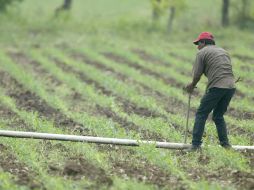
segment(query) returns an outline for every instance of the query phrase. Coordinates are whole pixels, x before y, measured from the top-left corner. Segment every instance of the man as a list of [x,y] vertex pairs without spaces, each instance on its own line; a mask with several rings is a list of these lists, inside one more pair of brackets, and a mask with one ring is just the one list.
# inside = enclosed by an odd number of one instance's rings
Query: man
[[225,121],[223,116],[227,110],[227,108],[235,92],[235,84],[230,57],[228,53],[223,49],[216,46],[215,43],[214,37],[211,33],[207,32],[202,32],[198,37],[193,43],[198,46],[197,47],[199,51],[196,56],[196,60],[193,66],[193,81],[184,88],[188,93],[192,93],[200,79],[203,73],[208,79],[208,83],[205,95],[201,99],[200,105],[196,113],[195,121],[193,131],[193,136],[191,150],[198,150],[202,143],[202,138],[206,121],[210,112],[213,111],[213,115],[212,118],[215,123],[217,130],[219,140],[222,147],[227,148],[231,148],[227,135],[227,129]]

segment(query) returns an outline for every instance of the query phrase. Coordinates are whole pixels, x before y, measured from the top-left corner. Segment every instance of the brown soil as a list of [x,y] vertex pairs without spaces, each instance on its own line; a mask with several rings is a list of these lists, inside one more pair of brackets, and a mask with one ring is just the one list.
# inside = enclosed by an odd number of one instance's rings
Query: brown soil
[[[204,178],[205,179],[210,182],[218,182],[225,187],[231,185],[229,186],[234,186],[238,189],[246,189],[248,190],[253,189],[254,185],[254,175],[253,173],[249,173],[237,170],[233,170],[229,168],[221,168],[215,171],[206,171],[206,169],[201,167],[204,166],[210,163],[210,158],[206,155],[201,153],[200,151],[198,161],[201,166],[197,168],[193,168],[188,164],[188,160],[184,159],[180,160],[182,168],[189,174],[189,177],[195,181],[199,181]],[[253,158],[252,160],[253,153],[244,151],[241,153],[244,154],[247,158],[251,158],[250,161],[250,165],[252,169],[253,167]],[[180,151],[179,152],[178,156],[181,156],[181,154],[185,154],[184,152]]]
[[6,172],[8,172],[15,176],[16,178],[14,179],[17,184],[20,185],[28,186],[31,189],[45,189],[44,185],[41,182],[37,181],[36,177],[38,177],[38,176],[35,172],[30,170],[30,168],[23,163],[20,162],[14,155],[9,152],[8,147],[7,147],[2,144],[0,144],[0,157],[1,155],[0,163],[0,167]]
[[234,118],[245,120],[253,120],[254,118],[254,114],[253,112],[249,112],[245,111],[235,110],[234,108],[230,107],[228,110],[227,114]]
[[119,176],[126,179],[131,178],[136,179],[145,183],[152,184],[156,184],[159,188],[166,187],[171,187],[171,189],[185,189],[184,185],[179,182],[182,181],[173,175],[165,172],[160,169],[159,168],[144,161],[143,162],[139,160],[139,164],[137,165],[133,165],[127,160],[117,161],[113,166],[114,172],[116,172],[118,176]]
[[241,151],[241,155],[242,153],[247,159],[248,157],[248,163],[252,171],[254,171],[254,152],[249,150],[244,150],[246,151]]
[[3,123],[4,121],[6,125],[12,129],[16,129],[19,128],[23,130],[31,130],[23,120],[19,118],[19,116],[8,108],[0,104],[0,118]]
[[145,74],[150,75],[156,78],[157,79],[162,80],[165,84],[169,84],[174,87],[181,88],[182,88],[185,86],[174,79],[172,78],[166,77],[155,72],[142,66],[125,59],[125,58],[122,57],[111,53],[103,53],[103,55],[109,59],[116,61],[116,62],[125,64],[138,70],[142,73]]
[[110,74],[111,74],[124,81],[129,79],[129,78],[124,75],[120,73],[115,72],[115,70],[106,66],[105,65],[100,63],[100,62],[89,59],[88,57],[83,54],[78,53],[74,52],[73,52],[71,56],[76,60],[78,60],[85,63],[96,67],[97,68],[98,68]]
[[154,64],[159,64],[166,67],[171,67],[172,65],[170,63],[163,61],[157,57],[154,56],[149,54],[143,50],[139,49],[133,49],[132,52],[136,54],[142,59],[145,61],[152,62],[156,63]]
[[92,181],[96,183],[96,184],[91,187],[88,188],[90,189],[97,188],[102,185],[107,186],[109,187],[113,185],[113,182],[109,175],[107,175],[105,170],[94,165],[83,157],[70,157],[66,162],[63,167],[59,167],[54,165],[50,165],[49,168],[49,172],[52,174],[65,176],[73,180],[80,180],[84,177],[85,177]]
[[72,128],[72,129],[80,127],[85,131],[87,130],[85,127],[69,118],[68,118],[60,112],[54,108],[50,106],[43,100],[35,94],[24,88],[21,84],[17,82],[17,80],[13,78],[8,74],[6,72],[0,71],[0,85],[6,89],[7,93],[7,95],[16,100],[17,107],[24,110],[29,111],[38,112],[41,117],[45,117],[49,120],[53,120],[56,126],[61,127],[65,127]]
[[182,61],[190,63],[194,61],[192,59],[183,57],[176,54],[172,52],[168,53],[168,54],[173,57]]
[[[124,105],[123,108],[127,113],[134,113],[138,115],[152,117],[160,117],[165,119],[167,117],[152,111],[151,111],[146,108],[139,107],[133,103],[126,99],[124,99],[112,93],[111,93],[94,81],[92,84],[93,84],[105,94],[105,95],[112,96],[116,97],[116,100],[120,102],[120,104]],[[152,89],[141,83],[135,82],[139,87],[140,85],[147,95],[151,95],[151,93],[154,93],[159,96],[159,101],[161,101],[161,98],[166,99],[167,99],[167,103],[165,109],[170,113],[176,113],[171,110],[171,108],[173,109],[178,107],[183,103],[178,102],[177,106],[171,106],[173,105],[177,105],[174,103],[178,101],[171,98],[167,97],[163,95],[159,92]],[[73,58],[79,57],[77,58],[87,63],[93,65],[94,65],[99,69],[103,71],[104,71],[105,66],[101,63],[94,61],[89,60],[85,55],[77,55]],[[128,80],[124,74],[124,77],[118,78],[120,80],[124,81]],[[119,75],[116,71],[111,69],[111,72],[114,72],[114,74]],[[121,59],[120,56],[119,59]],[[121,79],[125,78],[124,79],[124,80]],[[86,79],[83,80],[86,81]]]
[[[111,175],[116,175],[124,179],[136,179],[139,181],[149,184],[155,184],[160,188],[165,187],[163,188],[178,189],[188,189],[182,182],[182,180],[170,173],[165,171],[157,166],[150,163],[146,160],[142,158],[136,158],[132,156],[136,154],[132,149],[118,146],[114,145],[98,145],[98,149],[109,154],[109,159],[112,164],[112,171]],[[114,153],[120,156],[116,156],[108,153],[114,149]]]
[[107,118],[111,119],[115,122],[119,124],[124,127],[127,133],[131,132],[130,131],[130,130],[135,131],[140,135],[142,139],[151,140],[161,141],[165,141],[167,139],[162,138],[160,134],[143,129],[139,126],[138,126],[134,123],[126,120],[126,119],[120,117],[114,112],[107,108],[102,107],[98,105],[96,105],[97,111],[96,113],[107,117]]
[[249,56],[238,54],[233,54],[233,57],[235,57],[245,62],[247,62],[254,63],[254,58]]
[[225,185],[230,184],[231,184],[238,188],[236,189],[241,189],[250,190],[254,189],[254,174],[241,171],[237,170],[221,169],[213,173],[206,173],[205,175],[206,179],[208,179],[215,182],[221,181],[225,183]]
[[20,52],[15,52],[9,51],[8,54],[12,59],[14,62],[21,65],[25,68],[29,68],[31,65],[33,70],[36,73],[41,73],[39,74],[44,75],[44,79],[50,84],[56,86],[58,86],[62,84],[62,82],[55,77],[51,75],[49,75],[48,71],[41,67],[39,63],[35,61],[28,58],[24,53]]
[[229,186],[233,186],[232,185],[238,189],[252,190],[254,187],[254,176],[252,173],[242,172],[244,171],[226,169],[222,168],[216,171],[212,172],[208,172],[203,169],[192,168],[188,168],[192,171],[189,172],[192,174],[188,175],[195,181],[200,181],[200,179],[204,178],[208,181],[210,182],[214,182],[218,183],[218,182],[225,187]]
[[[130,114],[131,113],[133,113],[141,116],[150,117],[159,117],[161,116],[157,113],[153,111],[151,111],[146,108],[137,106],[137,105],[131,102],[127,99],[121,98],[123,97],[118,96],[112,92],[113,91],[107,89],[103,86],[98,83],[98,82],[87,77],[84,73],[76,71],[71,67],[61,63],[59,60],[55,59],[54,59],[56,64],[66,72],[71,72],[77,75],[83,81],[90,85],[92,85],[97,89],[103,94],[107,96],[111,96],[116,98],[115,99],[119,102],[119,104],[123,109],[126,112]],[[90,64],[94,66],[94,65],[101,70],[106,71],[103,69],[107,68],[106,72],[110,70],[110,72],[114,72],[115,74],[115,71],[111,70],[108,68],[97,62],[91,61],[86,58],[86,60],[85,62]],[[126,76],[120,75],[122,74],[117,74],[117,76],[122,76],[118,79],[124,80],[127,80]],[[77,56],[76,54],[75,59]],[[85,58],[85,56],[82,57]]]
[[[55,63],[66,72],[70,72],[74,73],[78,76],[85,82],[88,84],[95,86],[95,88],[102,92],[104,95],[111,96],[115,97],[119,104],[123,109],[125,111],[129,114],[134,113],[142,116],[149,117],[159,117],[160,115],[156,113],[145,108],[139,107],[135,104],[131,102],[128,100],[116,95],[111,91],[102,86],[97,82],[93,80],[88,78],[81,72],[76,71],[72,68],[68,66],[63,64],[57,60],[55,60]],[[107,117],[118,123],[126,129],[127,133],[131,130],[138,131],[136,132],[140,133],[141,137],[147,139],[145,138],[156,140],[166,140],[162,138],[161,139],[160,135],[143,129],[132,122],[128,121],[124,118],[120,117],[113,111],[109,108],[105,108],[98,105],[96,105],[96,109],[94,113],[95,114]]]

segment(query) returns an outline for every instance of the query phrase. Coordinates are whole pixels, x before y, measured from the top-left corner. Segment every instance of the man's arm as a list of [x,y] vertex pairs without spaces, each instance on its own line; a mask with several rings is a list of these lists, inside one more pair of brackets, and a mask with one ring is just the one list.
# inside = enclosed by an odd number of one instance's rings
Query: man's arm
[[197,54],[195,63],[193,67],[193,78],[192,82],[188,84],[185,88],[185,89],[188,93],[192,93],[198,82],[199,82],[204,71],[204,65],[202,57],[200,54]]
[[194,77],[192,82],[185,87],[185,89],[188,93],[192,93],[194,90],[194,89],[199,81],[201,77]]

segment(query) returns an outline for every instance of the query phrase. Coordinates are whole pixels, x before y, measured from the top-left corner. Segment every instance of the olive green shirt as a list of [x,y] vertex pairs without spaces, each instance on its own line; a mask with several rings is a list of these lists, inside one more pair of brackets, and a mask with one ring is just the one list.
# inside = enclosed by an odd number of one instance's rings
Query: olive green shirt
[[232,69],[231,60],[229,55],[227,51],[214,45],[208,45],[203,48],[197,53],[196,60],[193,66],[193,77],[198,78],[202,76],[203,73],[208,79],[207,90],[213,87],[222,88],[235,88],[235,84],[234,77]]

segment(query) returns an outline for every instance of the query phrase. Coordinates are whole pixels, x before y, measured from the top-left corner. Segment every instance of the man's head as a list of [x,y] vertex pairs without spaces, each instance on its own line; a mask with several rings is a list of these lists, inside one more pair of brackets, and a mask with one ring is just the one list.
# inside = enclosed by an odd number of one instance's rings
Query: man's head
[[199,47],[196,48],[201,49],[205,46],[208,45],[215,45],[214,36],[209,32],[202,32],[198,37],[197,39],[192,42]]

